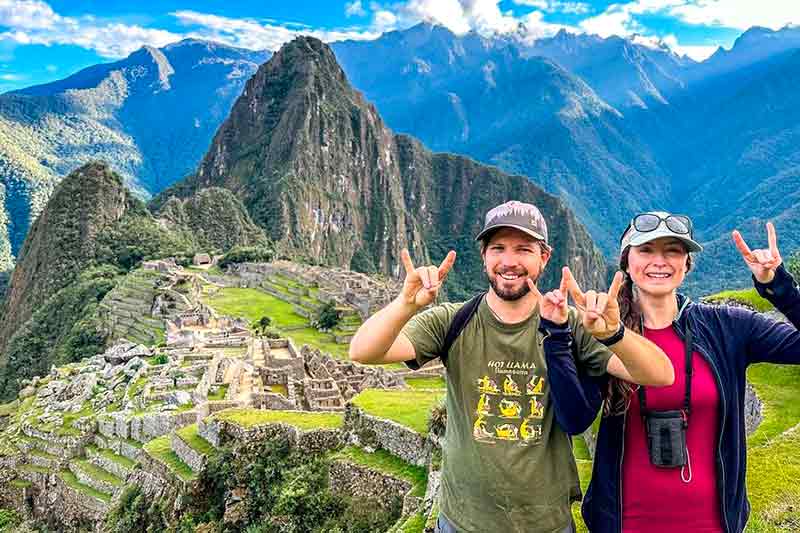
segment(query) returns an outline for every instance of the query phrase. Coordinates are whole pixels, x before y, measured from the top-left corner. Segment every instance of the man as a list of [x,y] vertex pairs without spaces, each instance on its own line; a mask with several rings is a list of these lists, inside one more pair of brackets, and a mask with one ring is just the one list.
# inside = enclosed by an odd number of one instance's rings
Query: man
[[[554,420],[557,416],[549,404],[549,387],[545,351],[569,355],[573,341],[579,369],[594,376],[607,372],[643,385],[670,385],[674,379],[672,367],[664,353],[644,338],[622,328],[615,296],[622,279],[618,272],[609,294],[587,291],[584,295],[565,266],[560,288],[542,296],[536,285],[551,255],[545,220],[534,205],[511,201],[490,210],[478,237],[490,288],[446,355],[447,383],[447,425],[443,456],[439,531],[481,533],[491,531],[560,533],[573,530],[569,503],[580,493],[570,438]],[[350,345],[350,358],[368,365],[404,361],[414,369],[439,356],[452,319],[463,304],[440,304],[417,315],[418,311],[433,302],[456,258],[452,250],[440,265],[415,268],[406,249],[401,255],[407,275],[399,297],[370,318],[359,329]],[[565,302],[567,290],[585,312],[581,316]]]

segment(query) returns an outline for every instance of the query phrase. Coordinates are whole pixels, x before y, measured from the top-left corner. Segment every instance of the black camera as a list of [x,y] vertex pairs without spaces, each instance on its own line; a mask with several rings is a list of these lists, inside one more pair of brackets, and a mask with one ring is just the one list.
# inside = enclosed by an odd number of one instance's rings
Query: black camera
[[686,436],[688,421],[684,412],[680,410],[669,410],[667,411],[647,411],[644,415],[644,421],[650,460],[654,466],[663,467],[680,467],[688,464],[688,454]]

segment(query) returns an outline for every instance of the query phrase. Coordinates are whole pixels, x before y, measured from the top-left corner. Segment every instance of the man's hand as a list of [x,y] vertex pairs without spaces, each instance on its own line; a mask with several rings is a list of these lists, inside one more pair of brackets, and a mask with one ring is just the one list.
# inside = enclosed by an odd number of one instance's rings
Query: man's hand
[[539,301],[540,311],[540,316],[558,325],[562,325],[566,323],[568,319],[568,314],[567,281],[563,274],[564,270],[568,270],[565,266],[562,272],[562,278],[559,289],[554,290],[542,295],[530,277],[526,281],[531,291]]
[[400,297],[407,304],[421,308],[434,301],[441,286],[444,282],[456,259],[456,252],[451,250],[439,266],[427,266],[415,268],[407,249],[402,249],[401,254],[401,259],[405,268],[406,275]]
[[757,281],[763,284],[769,283],[774,279],[775,271],[782,263],[782,259],[777,244],[776,232],[773,224],[769,221],[766,225],[768,240],[768,249],[757,249],[751,251],[741,235],[736,229],[731,233],[735,244],[742,256],[746,264],[753,274]]
[[562,272],[566,282],[567,289],[577,308],[583,312],[582,320],[584,328],[597,339],[603,339],[610,338],[619,330],[621,321],[619,304],[617,298],[623,279],[622,272],[617,271],[607,294],[590,290],[585,293],[581,290],[568,267],[564,267]]

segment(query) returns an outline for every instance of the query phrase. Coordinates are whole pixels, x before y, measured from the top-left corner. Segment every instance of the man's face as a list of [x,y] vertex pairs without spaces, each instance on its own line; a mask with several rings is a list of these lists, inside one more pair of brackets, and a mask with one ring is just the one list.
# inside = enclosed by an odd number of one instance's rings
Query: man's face
[[536,284],[550,256],[550,252],[540,244],[538,240],[523,232],[513,228],[501,228],[492,235],[483,252],[483,257],[489,282],[497,296],[506,301],[515,301],[525,296],[530,290],[525,279],[530,277]]

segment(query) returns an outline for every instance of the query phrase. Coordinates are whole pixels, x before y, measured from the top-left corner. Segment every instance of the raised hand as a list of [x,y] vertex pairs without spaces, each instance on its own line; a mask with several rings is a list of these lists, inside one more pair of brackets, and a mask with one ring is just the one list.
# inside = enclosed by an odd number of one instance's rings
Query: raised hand
[[772,281],[775,275],[775,271],[782,263],[782,259],[777,244],[777,238],[774,226],[771,222],[767,222],[768,249],[761,249],[751,250],[744,240],[740,233],[736,229],[731,233],[736,246],[754,277],[761,283],[768,283]]
[[562,275],[566,280],[567,289],[577,308],[583,312],[583,327],[596,338],[601,339],[609,338],[618,331],[621,323],[620,310],[617,297],[623,280],[622,272],[617,271],[607,294],[590,290],[584,293],[578,285],[567,266],[562,269]]
[[567,282],[563,274],[559,289],[554,290],[542,295],[530,277],[526,281],[531,291],[539,301],[541,317],[559,325],[565,324],[568,319],[568,305]]
[[408,249],[402,249],[401,254],[401,259],[406,272],[406,276],[401,293],[401,297],[407,304],[411,304],[421,308],[434,301],[441,286],[444,282],[456,259],[456,252],[451,250],[443,261],[438,267],[432,266],[414,267]]

